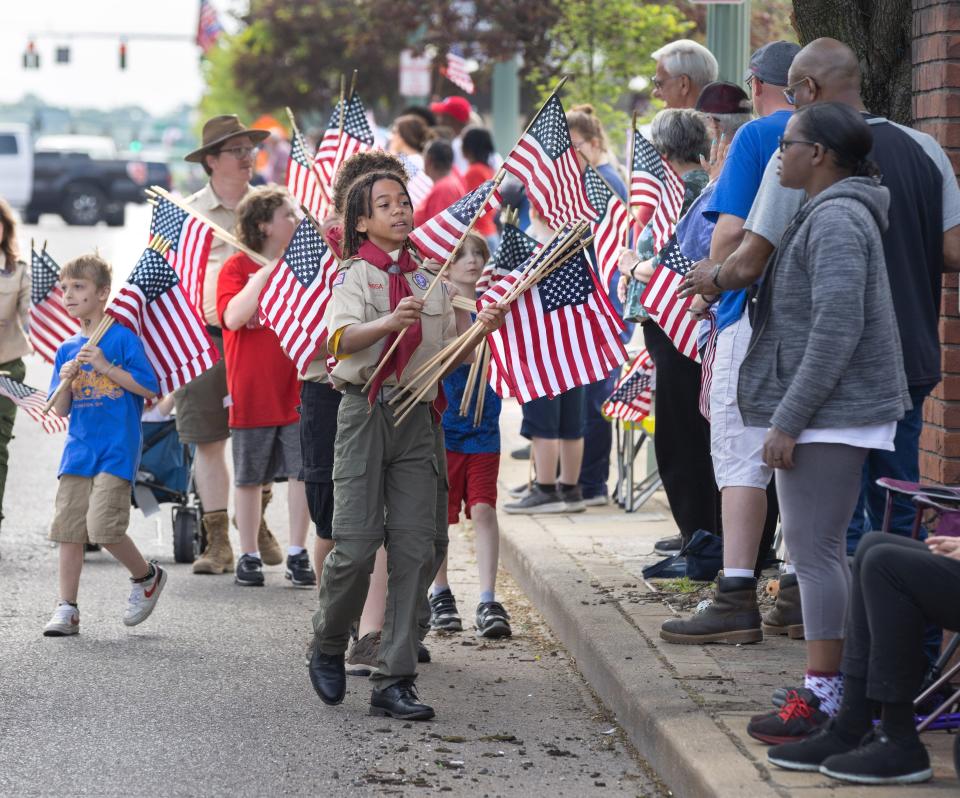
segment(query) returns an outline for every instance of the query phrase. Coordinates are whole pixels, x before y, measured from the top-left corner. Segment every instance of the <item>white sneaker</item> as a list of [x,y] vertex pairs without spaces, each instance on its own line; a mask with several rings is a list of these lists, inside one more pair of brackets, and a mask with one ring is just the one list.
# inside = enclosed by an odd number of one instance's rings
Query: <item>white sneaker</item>
[[167,581],[167,574],[157,563],[152,563],[154,570],[154,577],[146,582],[133,583],[127,606],[123,618],[123,623],[128,626],[134,626],[146,620],[152,612]]
[[44,627],[43,636],[59,637],[78,634],[80,630],[79,612],[77,608],[65,602],[60,602],[56,608],[50,620]]
[[609,497],[605,494],[600,494],[583,499],[583,503],[586,507],[605,506],[609,504]]

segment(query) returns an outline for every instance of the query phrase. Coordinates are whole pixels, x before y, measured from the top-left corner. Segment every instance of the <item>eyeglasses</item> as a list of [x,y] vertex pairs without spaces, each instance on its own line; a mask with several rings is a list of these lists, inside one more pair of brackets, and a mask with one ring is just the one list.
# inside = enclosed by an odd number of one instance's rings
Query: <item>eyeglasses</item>
[[258,145],[251,147],[238,147],[224,148],[219,151],[221,153],[228,153],[234,157],[238,161],[255,156],[261,149]]
[[654,76],[651,77],[650,80],[655,89],[661,90],[667,81],[683,76],[681,75],[672,75],[662,80]]
[[796,92],[794,88],[808,80],[812,83],[815,90],[819,88],[817,82],[811,76],[804,76],[803,78],[789,85],[782,91],[785,98],[790,105],[796,105]]
[[820,142],[816,142],[805,140],[801,140],[797,139],[789,140],[782,137],[779,140],[779,150],[782,154],[789,146],[796,144],[801,144],[811,146],[818,146]]

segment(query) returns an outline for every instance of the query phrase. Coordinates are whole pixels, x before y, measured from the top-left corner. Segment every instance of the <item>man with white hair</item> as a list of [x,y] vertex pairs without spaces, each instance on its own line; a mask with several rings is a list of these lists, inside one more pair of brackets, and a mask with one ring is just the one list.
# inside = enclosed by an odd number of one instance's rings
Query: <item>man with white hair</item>
[[651,57],[657,62],[655,74],[652,80],[654,86],[653,97],[662,100],[668,108],[693,108],[703,87],[718,79],[718,63],[713,54],[703,45],[688,39],[682,39],[670,43],[652,53]]

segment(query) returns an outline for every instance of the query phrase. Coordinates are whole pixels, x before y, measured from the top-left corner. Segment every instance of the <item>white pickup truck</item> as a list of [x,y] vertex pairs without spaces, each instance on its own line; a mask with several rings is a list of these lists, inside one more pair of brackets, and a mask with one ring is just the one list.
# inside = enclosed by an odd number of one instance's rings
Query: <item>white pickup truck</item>
[[0,196],[7,200],[13,206],[22,210],[26,208],[32,196],[33,184],[33,151],[29,126],[25,124],[5,124],[0,124]]

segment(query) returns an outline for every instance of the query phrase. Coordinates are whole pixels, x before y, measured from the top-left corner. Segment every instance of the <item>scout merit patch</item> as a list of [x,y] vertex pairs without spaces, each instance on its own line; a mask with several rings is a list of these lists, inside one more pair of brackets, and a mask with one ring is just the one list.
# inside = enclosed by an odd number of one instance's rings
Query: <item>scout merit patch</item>
[[336,275],[336,276],[332,284],[333,288],[334,287],[338,286],[344,283],[346,274],[343,270]]
[[416,285],[421,289],[426,289],[428,285],[428,282],[425,276],[422,273],[416,272],[413,278]]

